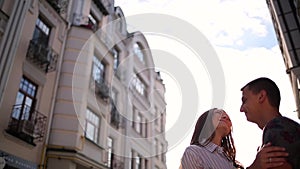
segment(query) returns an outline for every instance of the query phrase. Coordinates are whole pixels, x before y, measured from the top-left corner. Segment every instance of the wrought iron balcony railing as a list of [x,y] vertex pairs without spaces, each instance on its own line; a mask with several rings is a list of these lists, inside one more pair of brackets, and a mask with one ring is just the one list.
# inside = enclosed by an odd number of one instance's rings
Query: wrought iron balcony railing
[[103,80],[99,81],[95,81],[95,93],[101,97],[103,99],[108,99],[110,94],[109,92],[109,88],[107,83]]
[[[91,30],[94,32],[96,32],[99,28],[98,23],[95,19],[94,22],[90,19],[92,18],[89,18],[89,20],[87,24],[85,25],[81,25],[81,26]],[[76,16],[78,15],[73,15]],[[79,17],[81,17],[80,15]]]
[[[30,106],[23,104],[19,105],[14,105],[12,111],[11,117],[6,132],[30,144],[35,145],[35,141],[42,141],[45,135],[46,123],[47,117],[39,112],[33,109]],[[29,119],[22,117],[22,113],[23,113],[27,110],[31,110],[29,112],[30,114],[28,118]],[[16,114],[20,115],[21,117],[22,118],[15,118]]]
[[113,104],[111,99],[111,117],[110,121],[112,125],[118,129],[120,127],[121,123],[121,116],[114,103]]
[[54,10],[60,14],[62,14],[66,12],[67,11],[68,3],[70,1],[66,0],[47,0],[47,1],[54,9]]
[[9,17],[1,10],[0,11],[0,40],[1,40],[5,30]]
[[114,158],[112,160],[112,164],[111,168],[116,169],[123,169],[124,167],[124,162],[118,159]]
[[56,66],[58,55],[56,52],[49,47],[45,47],[45,46],[40,44],[39,41],[33,40],[31,40],[28,49],[26,58],[35,64],[46,73],[53,71],[56,69]]

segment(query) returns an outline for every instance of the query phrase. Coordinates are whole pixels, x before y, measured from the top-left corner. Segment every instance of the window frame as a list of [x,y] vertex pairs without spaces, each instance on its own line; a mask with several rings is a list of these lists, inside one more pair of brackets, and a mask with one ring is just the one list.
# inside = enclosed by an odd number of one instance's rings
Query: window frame
[[141,126],[142,122],[142,115],[138,112],[137,111],[135,118],[135,127],[136,133],[137,131],[140,135],[142,132],[142,124]]
[[[85,128],[84,133],[85,131],[85,137],[91,141],[97,144],[99,143],[99,137],[101,121],[100,117],[90,109],[88,108],[86,109],[85,122]],[[90,136],[88,132],[89,128],[88,130],[88,124],[92,125],[93,129],[92,136]],[[96,120],[94,119],[89,119],[90,116],[92,116],[92,118],[96,118],[97,122],[92,120]],[[96,122],[98,124],[93,124]]]
[[[15,101],[15,105],[21,105],[22,108],[19,112],[13,111],[11,115],[14,119],[19,120],[27,120],[31,119],[31,117],[32,113],[35,108],[35,105],[37,100],[36,98],[38,89],[38,85],[33,82],[28,78],[24,76],[23,75],[20,81],[19,88]],[[18,103],[20,98],[19,99],[20,94],[19,96],[20,93],[23,97],[20,103]],[[27,99],[28,97],[31,101],[30,105],[27,104]],[[29,110],[28,110],[26,109],[28,108],[23,106],[28,106]],[[27,91],[30,90],[31,92]],[[35,93],[32,93],[33,92]],[[30,94],[31,93],[33,94]]]
[[138,42],[137,42],[133,44],[133,50],[138,59],[138,60],[144,64],[145,64],[145,55],[143,51],[142,45]]
[[107,137],[107,146],[108,150],[107,153],[108,151],[107,160],[107,166],[110,168],[112,168],[113,162],[112,164],[113,160],[113,150],[114,142],[112,137]]
[[133,79],[132,79],[130,87],[131,89],[135,89],[140,95],[145,96],[146,96],[146,89],[147,87],[145,83],[138,75],[134,74]]
[[95,54],[93,57],[92,74],[92,78],[95,82],[99,83],[103,83],[105,82],[106,74],[106,70],[107,66],[105,62],[104,61],[99,59]]
[[51,29],[52,31],[50,24],[47,23],[43,18],[44,17],[38,16],[38,18],[36,19],[34,31],[32,36],[32,40],[37,44],[40,44],[44,46],[44,47],[48,47],[49,46],[49,42],[51,33]]
[[120,64],[120,51],[117,47],[113,47],[111,51],[113,58],[113,70],[116,72],[117,71],[118,67]]

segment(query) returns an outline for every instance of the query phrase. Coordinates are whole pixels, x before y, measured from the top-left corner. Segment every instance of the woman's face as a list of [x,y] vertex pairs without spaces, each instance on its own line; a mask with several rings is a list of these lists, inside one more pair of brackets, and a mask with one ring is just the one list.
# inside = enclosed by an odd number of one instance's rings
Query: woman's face
[[213,117],[213,125],[215,126],[216,130],[224,131],[223,132],[225,137],[227,135],[231,132],[232,125],[231,121],[229,117],[225,111],[220,109],[218,109],[214,112]]

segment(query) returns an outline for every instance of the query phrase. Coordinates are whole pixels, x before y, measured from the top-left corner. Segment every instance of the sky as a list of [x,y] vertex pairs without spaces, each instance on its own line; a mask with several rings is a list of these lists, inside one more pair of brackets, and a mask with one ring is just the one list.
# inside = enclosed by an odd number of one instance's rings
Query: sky
[[127,20],[128,29],[139,30],[145,35],[151,49],[156,67],[161,73],[166,89],[165,95],[167,104],[166,113],[166,136],[169,143],[167,153],[167,165],[168,169],[178,168],[181,157],[190,140],[196,120],[205,111],[216,106],[225,110],[231,118],[233,125],[233,135],[237,152],[236,159],[245,166],[249,166],[255,158],[257,147],[261,145],[262,132],[257,125],[247,121],[244,114],[240,112],[241,98],[240,88],[253,79],[264,76],[270,78],[275,81],[281,90],[282,100],[280,110],[281,114],[298,121],[295,104],[290,82],[276,38],[267,5],[264,0],[187,0],[115,0],[115,6],[120,6]]

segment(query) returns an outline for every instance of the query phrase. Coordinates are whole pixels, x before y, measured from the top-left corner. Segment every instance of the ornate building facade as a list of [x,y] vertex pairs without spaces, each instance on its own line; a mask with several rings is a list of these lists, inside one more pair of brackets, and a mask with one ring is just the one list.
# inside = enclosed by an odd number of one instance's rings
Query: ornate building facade
[[54,169],[61,168],[66,169],[105,168],[162,169],[166,168],[166,152],[168,144],[164,133],[165,129],[166,116],[165,87],[159,73],[155,69],[155,65],[145,36],[140,32],[128,32],[125,17],[120,7],[115,7],[113,0],[1,0],[0,5],[1,10],[0,29],[0,49],[1,53],[0,64],[0,107],[1,113],[0,124],[0,164],[5,168],[19,168],[30,169],[43,168]]

